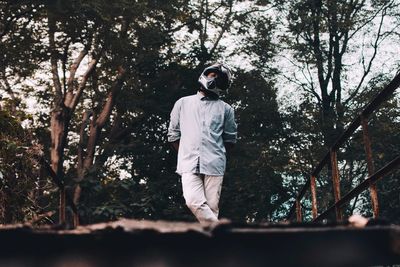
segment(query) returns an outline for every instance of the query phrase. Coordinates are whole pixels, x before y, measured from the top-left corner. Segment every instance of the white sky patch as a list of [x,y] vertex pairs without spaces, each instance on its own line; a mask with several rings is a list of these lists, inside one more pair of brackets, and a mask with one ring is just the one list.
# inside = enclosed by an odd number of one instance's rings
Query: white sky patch
[[[127,169],[131,169],[132,165],[132,163],[131,163],[125,159],[121,158],[116,157],[118,156],[112,155],[114,156],[109,157],[106,162],[105,165],[110,172],[115,172],[119,174],[119,179],[127,179],[132,178],[132,177],[131,173],[127,171]],[[123,169],[122,169],[119,167],[124,165],[127,167]]]

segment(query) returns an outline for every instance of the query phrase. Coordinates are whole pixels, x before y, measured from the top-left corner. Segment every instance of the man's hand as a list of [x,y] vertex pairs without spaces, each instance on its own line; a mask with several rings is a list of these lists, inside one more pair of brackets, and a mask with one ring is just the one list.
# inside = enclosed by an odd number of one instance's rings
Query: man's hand
[[178,140],[170,143],[173,148],[174,148],[177,153],[179,149],[179,146],[180,140]]

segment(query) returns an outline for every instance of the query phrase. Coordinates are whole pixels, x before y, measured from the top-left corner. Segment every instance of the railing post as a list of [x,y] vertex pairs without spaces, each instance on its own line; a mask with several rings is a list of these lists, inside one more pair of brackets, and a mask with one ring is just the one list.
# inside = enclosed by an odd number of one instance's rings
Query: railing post
[[73,225],[75,229],[78,225],[79,227],[79,218],[78,214],[74,212],[73,215]]
[[314,220],[316,218],[318,213],[317,209],[317,205],[316,188],[316,178],[313,174],[310,178],[310,188],[311,192],[312,206],[312,214]]
[[302,215],[301,204],[299,199],[296,199],[296,216],[297,222],[302,222]]
[[[374,166],[372,152],[368,129],[368,120],[365,116],[361,115],[361,123],[363,131],[363,135],[364,147],[366,154],[368,172],[369,176],[373,175],[375,171]],[[375,182],[374,184],[370,184],[370,190],[371,202],[373,210],[373,215],[376,219],[379,215],[379,210],[378,197],[377,190]]]
[[[337,157],[337,151],[331,148],[330,153],[331,160],[332,174],[333,190],[335,199],[335,203],[336,203],[340,200],[341,196],[340,195],[340,182],[338,166]],[[336,206],[335,208],[336,216],[336,220],[341,222],[342,218],[342,212],[341,207]]]
[[59,224],[65,224],[66,216],[66,205],[65,207],[66,193],[65,188],[60,188],[60,192],[59,194],[60,198],[59,203]]

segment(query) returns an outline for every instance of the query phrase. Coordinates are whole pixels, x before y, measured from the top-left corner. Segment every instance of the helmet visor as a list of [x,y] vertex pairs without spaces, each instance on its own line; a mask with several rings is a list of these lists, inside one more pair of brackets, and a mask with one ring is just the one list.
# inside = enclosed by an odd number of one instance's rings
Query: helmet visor
[[[214,65],[205,69],[203,74],[207,77],[207,80],[215,79],[215,86],[213,82],[213,87],[217,86],[216,87],[222,90],[226,90],[230,85],[231,76],[230,71],[229,69],[222,65]],[[215,73],[217,77],[208,78],[209,73]]]

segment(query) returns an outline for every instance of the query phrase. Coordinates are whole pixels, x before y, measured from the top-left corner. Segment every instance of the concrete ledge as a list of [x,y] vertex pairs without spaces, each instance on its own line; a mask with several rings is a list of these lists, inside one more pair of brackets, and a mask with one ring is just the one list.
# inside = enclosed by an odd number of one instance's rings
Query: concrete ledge
[[214,266],[218,267],[299,266],[354,266],[387,265],[400,263],[400,227],[391,225],[356,228],[343,225],[299,224],[261,224],[255,225],[237,224],[226,221],[216,224],[204,224],[180,222],[152,221],[141,221],[124,219],[119,221],[78,227],[73,230],[59,230],[48,227],[34,228],[24,225],[0,227],[0,237],[2,249],[0,251],[0,267],[51,266],[114,267],[118,266],[149,267]]

